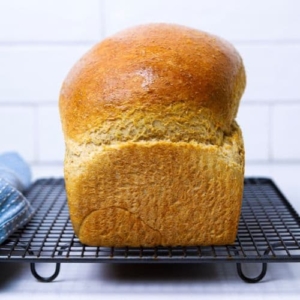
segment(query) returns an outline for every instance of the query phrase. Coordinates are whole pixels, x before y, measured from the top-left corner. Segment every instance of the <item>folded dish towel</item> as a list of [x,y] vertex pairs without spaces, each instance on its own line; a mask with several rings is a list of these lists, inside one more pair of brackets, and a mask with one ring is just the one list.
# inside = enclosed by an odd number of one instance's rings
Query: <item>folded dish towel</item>
[[22,193],[27,188],[28,188],[31,182],[31,173],[28,164],[16,153],[11,152],[0,155],[0,244],[6,240],[8,236],[14,232],[17,229],[25,224],[33,215],[34,211],[30,203]]

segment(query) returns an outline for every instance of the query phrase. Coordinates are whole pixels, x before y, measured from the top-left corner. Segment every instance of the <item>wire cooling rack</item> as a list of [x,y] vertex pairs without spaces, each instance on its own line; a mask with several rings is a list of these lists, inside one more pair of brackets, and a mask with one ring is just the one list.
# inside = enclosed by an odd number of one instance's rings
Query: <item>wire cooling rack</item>
[[[25,194],[37,211],[28,224],[11,235],[5,244],[0,245],[0,261],[13,262],[29,262],[33,276],[40,281],[47,282],[54,280],[59,274],[61,263],[82,262],[137,263],[208,263],[227,262],[236,264],[238,274],[244,281],[252,283],[260,281],[265,275],[267,270],[267,263],[284,262],[300,262],[300,218],[272,180],[265,178],[245,178],[245,185],[242,210],[237,238],[233,245],[218,246],[180,247],[130,248],[89,247],[81,244],[75,235],[70,221],[63,179],[41,179],[35,182]],[[44,277],[39,275],[34,264],[43,262],[55,263],[55,272],[49,277]],[[260,275],[251,278],[245,275],[242,269],[242,263],[262,263]]]

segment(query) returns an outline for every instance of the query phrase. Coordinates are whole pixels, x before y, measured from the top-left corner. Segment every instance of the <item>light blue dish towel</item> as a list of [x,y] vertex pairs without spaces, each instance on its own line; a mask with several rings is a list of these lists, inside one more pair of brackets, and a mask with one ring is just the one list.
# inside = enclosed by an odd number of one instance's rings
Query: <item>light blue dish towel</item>
[[34,213],[32,206],[22,193],[27,188],[28,188],[31,182],[31,173],[28,165],[17,153],[11,152],[0,155],[0,244],[4,242],[14,231],[28,222]]

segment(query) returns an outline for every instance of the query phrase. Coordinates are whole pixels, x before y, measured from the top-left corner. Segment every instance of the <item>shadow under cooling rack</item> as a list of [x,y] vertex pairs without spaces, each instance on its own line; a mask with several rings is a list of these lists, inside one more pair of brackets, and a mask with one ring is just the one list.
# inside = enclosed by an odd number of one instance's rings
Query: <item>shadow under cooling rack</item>
[[[244,192],[242,209],[237,238],[233,245],[202,247],[185,247],[123,248],[89,247],[81,244],[75,235],[70,221],[63,179],[41,179],[35,182],[25,194],[37,211],[28,224],[14,233],[4,244],[0,245],[0,261],[12,262],[25,261],[30,263],[32,273],[39,281],[51,281],[58,276],[60,268],[60,263],[84,262],[133,263],[213,263],[221,262],[236,263],[238,275],[246,282],[257,282],[265,276],[267,269],[267,263],[284,262],[300,262],[300,218],[272,180],[265,178],[246,178]],[[55,263],[55,273],[49,277],[41,277],[37,272],[34,265],[39,262],[50,262]],[[250,278],[243,274],[241,263],[262,263],[262,269],[260,274],[254,278]]]

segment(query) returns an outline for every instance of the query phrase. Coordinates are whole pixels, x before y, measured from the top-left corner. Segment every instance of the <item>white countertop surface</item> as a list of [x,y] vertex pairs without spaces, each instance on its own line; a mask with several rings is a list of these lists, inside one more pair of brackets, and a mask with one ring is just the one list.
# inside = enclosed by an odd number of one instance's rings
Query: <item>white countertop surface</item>
[[[207,299],[300,299],[300,263],[269,263],[267,274],[261,282],[254,284],[246,284],[237,276],[235,264],[228,263],[208,264],[137,264],[63,263],[58,277],[52,283],[40,283],[31,274],[28,263],[7,263],[0,263],[0,298],[8,300],[19,299],[114,299],[199,299],[203,296]],[[295,209],[300,213],[300,164],[252,164],[246,166],[246,176],[260,176],[272,178]],[[38,271],[43,275],[48,276],[54,272],[54,264],[45,263],[37,266]],[[243,265],[254,276],[260,268],[259,264]],[[48,175],[43,171],[36,169],[34,173],[36,177]],[[62,173],[59,167],[56,171],[51,170],[51,176],[58,176]]]

